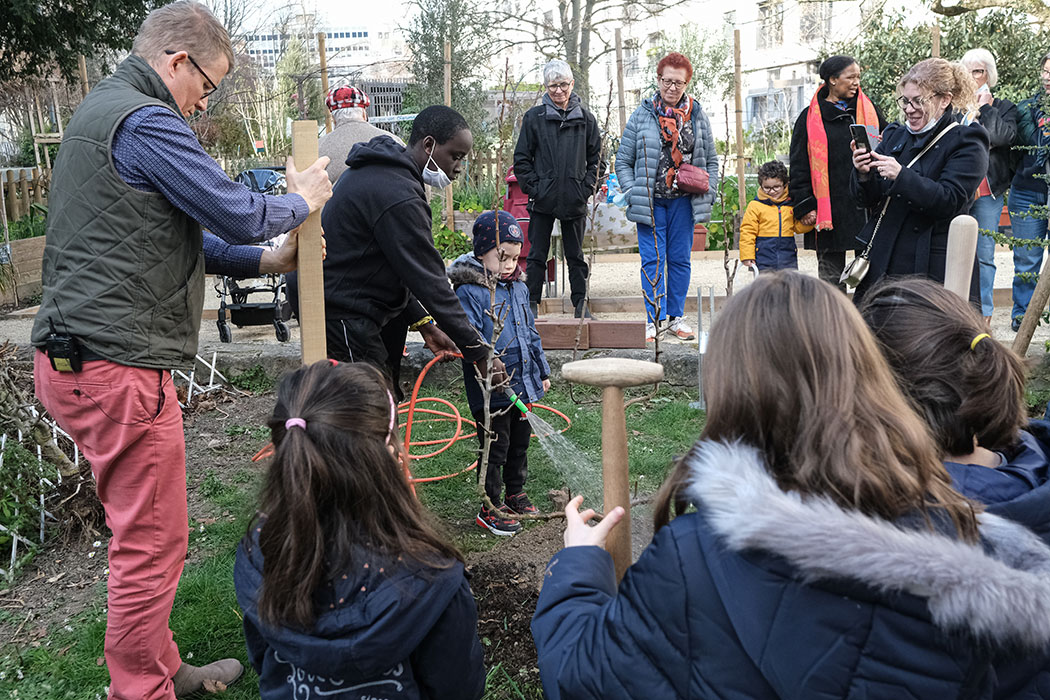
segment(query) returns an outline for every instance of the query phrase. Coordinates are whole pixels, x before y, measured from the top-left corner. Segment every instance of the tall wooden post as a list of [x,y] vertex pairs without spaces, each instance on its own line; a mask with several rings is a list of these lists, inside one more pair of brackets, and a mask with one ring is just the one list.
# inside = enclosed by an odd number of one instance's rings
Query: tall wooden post
[[[323,270],[322,260],[320,210],[311,213],[300,229],[298,245],[299,310],[302,362],[307,365],[327,358]],[[293,122],[292,137],[292,157],[297,170],[305,170],[318,159],[317,123],[313,120],[298,120]]]
[[[317,32],[317,39],[321,77],[322,89],[326,97],[329,90],[329,82],[327,70],[326,45],[326,34],[323,32]],[[325,115],[325,125],[326,133],[331,133],[333,128],[333,121],[330,110],[326,110]]]
[[940,57],[940,31],[939,22],[935,22],[931,27],[931,57]]
[[617,77],[618,99],[618,109],[620,125],[620,133],[622,134],[625,129],[626,123],[626,111],[624,81],[623,53],[622,48],[621,28],[616,28],[615,33],[616,61]]
[[[38,119],[38,125],[41,133],[45,133],[44,122],[40,101],[38,96],[34,92],[33,97]],[[48,144],[44,144],[43,147],[44,161],[49,174],[51,173],[52,167],[50,159],[50,154]],[[47,132],[51,131],[50,127]],[[34,139],[34,145],[36,142],[34,137]]]
[[25,90],[27,105],[27,112],[29,117],[30,133],[33,145],[34,159],[37,166],[39,169],[41,162],[39,148],[35,136],[37,129],[34,121],[33,106],[28,88]]
[[88,78],[85,55],[78,55],[78,64],[80,81],[81,83],[82,97],[86,97],[90,89]]
[[[444,99],[445,105],[451,107],[451,44],[447,40],[444,44]],[[454,209],[452,185],[445,187],[446,225],[450,231],[455,231]]]
[[63,134],[63,128],[56,86],[56,80],[50,80],[50,87],[55,118],[58,134],[61,138]]
[[735,99],[736,147],[738,188],[739,200],[739,214],[743,213],[746,207],[746,189],[744,173],[743,126],[743,107],[740,30],[735,28],[734,33]]

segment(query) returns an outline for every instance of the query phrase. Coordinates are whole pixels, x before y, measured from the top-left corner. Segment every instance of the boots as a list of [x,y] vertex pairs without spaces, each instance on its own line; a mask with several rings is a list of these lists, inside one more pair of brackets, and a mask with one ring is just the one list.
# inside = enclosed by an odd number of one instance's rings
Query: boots
[[589,305],[586,299],[583,299],[576,304],[575,309],[575,318],[585,318],[589,319],[594,318],[589,309]]
[[176,698],[181,699],[195,697],[224,691],[226,687],[230,686],[240,678],[243,673],[243,667],[240,662],[231,658],[217,661],[202,667],[193,666],[187,663],[183,663],[173,678],[174,689]]

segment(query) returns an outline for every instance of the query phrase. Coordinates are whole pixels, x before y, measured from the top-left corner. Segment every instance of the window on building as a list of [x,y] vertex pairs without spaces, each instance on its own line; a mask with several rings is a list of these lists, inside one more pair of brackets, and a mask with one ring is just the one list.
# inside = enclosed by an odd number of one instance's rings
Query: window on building
[[366,38],[368,37],[368,31],[364,31],[362,34],[363,37]]
[[777,47],[783,44],[783,21],[784,5],[783,0],[762,0],[759,4],[759,23],[757,43],[757,47],[761,49]]
[[830,36],[831,26],[831,3],[826,0],[812,0],[801,4],[800,31],[801,42],[805,44],[816,44],[821,43]]
[[637,74],[639,70],[638,49],[638,42],[634,39],[627,39],[624,43],[623,49],[624,57],[624,72],[625,76],[633,76]]

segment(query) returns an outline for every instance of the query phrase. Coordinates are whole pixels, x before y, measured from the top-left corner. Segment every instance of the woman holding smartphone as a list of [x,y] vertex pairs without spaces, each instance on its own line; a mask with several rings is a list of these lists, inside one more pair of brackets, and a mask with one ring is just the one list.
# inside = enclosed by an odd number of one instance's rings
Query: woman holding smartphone
[[857,237],[865,223],[865,214],[857,205],[850,193],[849,181],[852,172],[851,125],[861,125],[876,137],[886,127],[886,121],[882,113],[861,89],[861,68],[851,56],[830,56],[820,65],[819,74],[823,83],[814,95],[809,106],[800,113],[794,126],[790,149],[790,183],[795,221],[815,229],[805,234],[805,248],[816,251],[820,278],[837,286],[845,264],[846,252],[858,249]]
[[[869,270],[857,288],[854,298],[858,303],[870,285],[885,276],[919,275],[940,282],[944,280],[949,222],[957,215],[967,213],[980,183],[988,171],[989,133],[977,123],[959,124],[956,115],[969,112],[976,105],[975,83],[964,66],[932,57],[915,64],[899,81],[897,102],[903,112],[903,122],[889,125],[874,153],[854,145],[851,189],[858,202],[869,211],[869,218],[859,238],[870,243]],[[978,277],[975,257],[970,297],[978,299]]]

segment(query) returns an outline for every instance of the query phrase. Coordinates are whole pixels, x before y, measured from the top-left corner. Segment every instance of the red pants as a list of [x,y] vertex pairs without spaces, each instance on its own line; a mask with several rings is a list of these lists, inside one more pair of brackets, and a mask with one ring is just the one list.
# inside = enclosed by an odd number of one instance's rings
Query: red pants
[[112,535],[109,546],[108,610],[105,655],[111,678],[110,700],[173,700],[172,678],[182,663],[168,623],[171,609],[187,551],[188,529],[184,435],[181,411],[169,372],[129,367],[105,361],[86,362],[81,373],[55,372],[44,352],[36,352],[34,369],[36,394],[50,414],[75,441],[90,463]]

